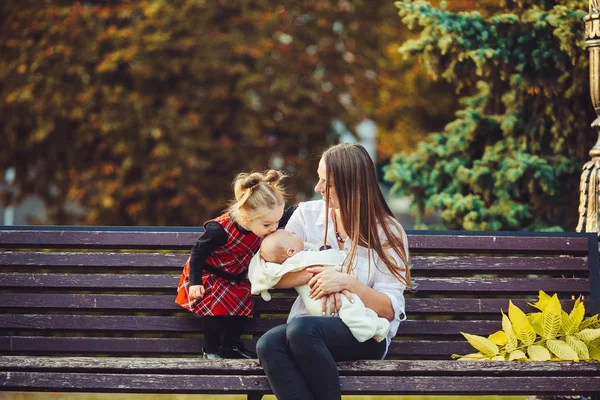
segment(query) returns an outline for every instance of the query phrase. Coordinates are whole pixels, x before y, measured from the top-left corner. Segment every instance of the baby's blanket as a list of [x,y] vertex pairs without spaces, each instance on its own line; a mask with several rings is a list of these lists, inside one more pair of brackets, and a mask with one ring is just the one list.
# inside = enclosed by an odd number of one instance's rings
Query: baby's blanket
[[260,251],[255,254],[250,262],[248,274],[251,285],[252,294],[260,294],[265,301],[269,301],[271,297],[267,290],[272,288],[278,283],[282,276],[289,272],[295,272],[300,271],[310,266],[321,265],[328,267],[335,267],[341,270],[341,266],[345,259],[346,253],[342,251],[332,249],[323,251],[312,251],[317,247],[309,243],[305,243],[305,250],[297,253],[289,258],[281,264],[264,261],[260,255]]
[[[336,268],[339,272],[347,254],[342,251],[330,249],[323,251],[303,251],[294,255],[281,264],[273,263],[264,261],[258,251],[251,260],[248,273],[251,284],[251,290],[253,294],[260,294],[266,302],[272,298],[267,291],[276,285],[285,273],[299,271],[309,266],[318,265]],[[361,343],[372,338],[381,342],[387,335],[389,328],[389,320],[379,317],[373,310],[366,308],[358,295],[352,294],[352,302],[342,295],[342,306],[339,312],[339,317],[349,328],[354,337]],[[322,316],[322,308],[321,301],[310,298],[310,286],[306,284],[295,288],[310,314],[314,316]],[[305,243],[305,248],[312,245]]]

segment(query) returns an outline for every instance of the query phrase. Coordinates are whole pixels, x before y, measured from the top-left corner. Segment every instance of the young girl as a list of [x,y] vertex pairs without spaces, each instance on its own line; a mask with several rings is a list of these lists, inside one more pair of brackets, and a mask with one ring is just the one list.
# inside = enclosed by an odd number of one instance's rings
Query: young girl
[[239,340],[249,315],[253,314],[253,301],[247,274],[250,260],[259,247],[263,237],[285,224],[293,212],[293,208],[288,209],[284,214],[284,191],[281,181],[284,177],[283,173],[271,169],[265,174],[256,172],[249,174],[240,174],[234,181],[235,202],[229,207],[226,213],[204,224],[205,231],[194,246],[180,278],[176,303],[194,313],[204,316],[204,329],[205,345],[202,356],[209,359],[222,358],[256,358],[255,354],[245,349]]

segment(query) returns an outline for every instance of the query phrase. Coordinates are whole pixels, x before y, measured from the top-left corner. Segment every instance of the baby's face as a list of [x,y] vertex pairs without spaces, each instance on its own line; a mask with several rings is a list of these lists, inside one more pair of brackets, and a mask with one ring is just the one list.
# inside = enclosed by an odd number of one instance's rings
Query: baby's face
[[295,234],[284,230],[277,230],[277,231],[267,236],[263,241],[261,245],[261,256],[267,261],[280,263],[298,252],[303,250],[304,246],[302,239]]
[[304,244],[301,238],[293,232],[283,231],[288,236],[291,250],[294,250],[294,254],[298,252],[303,250],[304,246]]

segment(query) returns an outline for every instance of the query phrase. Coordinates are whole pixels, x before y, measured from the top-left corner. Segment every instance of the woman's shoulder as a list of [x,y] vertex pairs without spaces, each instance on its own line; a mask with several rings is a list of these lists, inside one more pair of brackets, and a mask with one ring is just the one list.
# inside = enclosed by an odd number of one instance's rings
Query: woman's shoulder
[[310,200],[312,201],[307,201],[299,203],[297,208],[295,212],[300,212],[304,214],[312,214],[321,213],[324,209],[325,204],[323,200]]
[[298,208],[300,209],[301,208],[305,210],[319,210],[323,209],[324,205],[324,200],[320,199],[315,200],[305,201],[298,204]]
[[390,237],[394,237],[398,240],[400,240],[406,252],[408,252],[408,237],[406,231],[397,219],[391,216],[390,216],[385,219],[386,229],[385,231],[382,225],[378,225],[378,233],[381,240],[384,245],[389,245]]
[[[391,216],[387,216],[384,221],[384,223],[387,227],[389,232],[392,234],[403,238],[406,237],[406,233],[403,227],[397,219]],[[384,230],[381,224],[377,227],[380,234],[385,236]]]

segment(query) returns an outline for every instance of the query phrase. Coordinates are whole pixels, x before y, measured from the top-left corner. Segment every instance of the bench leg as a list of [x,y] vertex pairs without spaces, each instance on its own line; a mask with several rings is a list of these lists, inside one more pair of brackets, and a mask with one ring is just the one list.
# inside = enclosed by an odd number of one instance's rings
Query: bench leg
[[247,395],[247,400],[262,400],[263,395],[258,393],[252,393]]

